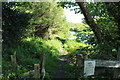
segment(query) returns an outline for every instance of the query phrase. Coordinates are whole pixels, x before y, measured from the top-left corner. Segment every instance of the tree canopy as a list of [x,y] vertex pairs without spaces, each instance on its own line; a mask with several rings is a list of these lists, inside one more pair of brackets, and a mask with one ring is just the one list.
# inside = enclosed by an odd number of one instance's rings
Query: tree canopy
[[[75,69],[76,54],[81,54],[79,55],[83,57],[81,58],[87,57],[97,59],[114,60],[118,60],[118,49],[120,46],[120,16],[120,9],[119,11],[120,6],[120,2],[114,3],[116,2],[107,2],[109,3],[101,2],[79,2],[75,1],[77,2],[60,2],[56,3],[46,2],[12,2],[6,3],[8,2],[3,2],[2,9],[2,14],[3,36],[3,54],[4,52],[3,59],[4,57],[3,63],[5,63],[3,66],[3,75],[5,79],[9,79],[14,77],[18,74],[15,74],[11,68],[10,55],[15,55],[20,58],[17,58],[18,62],[19,62],[18,67],[19,68],[18,73],[21,74],[24,72],[33,69],[33,64],[39,63],[39,56],[43,53],[46,57],[46,62],[45,66],[46,70],[46,78],[54,78],[55,72],[55,70],[59,63],[59,57],[61,53],[62,50],[70,61],[67,65],[67,66],[69,70],[67,74],[71,75],[75,77],[75,72],[74,67]],[[63,8],[71,8],[69,7],[74,7],[73,11],[77,14],[82,14],[84,15],[83,22],[81,23],[77,23],[67,22],[66,17],[65,17]],[[73,73],[69,72],[72,71]],[[22,77],[21,75],[19,76]]]

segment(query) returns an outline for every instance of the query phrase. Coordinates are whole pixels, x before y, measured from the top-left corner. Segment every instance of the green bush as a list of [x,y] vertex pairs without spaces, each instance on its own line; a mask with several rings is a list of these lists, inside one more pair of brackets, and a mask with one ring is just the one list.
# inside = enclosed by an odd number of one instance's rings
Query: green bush
[[18,73],[21,74],[30,70],[31,70],[35,69],[33,67],[34,64],[38,64],[40,61],[40,54],[45,54],[46,57],[45,70],[46,68],[47,78],[48,76],[53,77],[55,71],[54,70],[56,69],[58,62],[58,51],[62,45],[63,44],[59,41],[55,39],[51,40],[47,40],[39,38],[37,38],[31,37],[33,38],[28,38],[22,39],[20,43],[17,46],[13,47],[8,47],[4,45],[3,50],[3,77],[5,77],[5,75],[6,77],[7,75],[6,79],[10,77],[8,77],[9,76],[15,77],[14,76],[9,74],[12,74],[12,64],[10,60],[10,55],[16,55],[17,59],[18,66],[17,64],[18,69]]

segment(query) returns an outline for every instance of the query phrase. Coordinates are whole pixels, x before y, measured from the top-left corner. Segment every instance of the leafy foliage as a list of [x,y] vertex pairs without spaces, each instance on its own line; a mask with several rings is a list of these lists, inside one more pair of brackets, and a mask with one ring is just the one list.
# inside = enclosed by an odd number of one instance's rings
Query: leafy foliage
[[[100,43],[96,42],[96,38],[93,36],[96,34],[90,33],[88,32],[92,30],[89,27],[88,29],[90,30],[82,30],[84,31],[80,30],[83,32],[79,32],[78,28],[77,31],[75,30],[77,29],[73,29],[73,31],[76,31],[77,33],[77,39],[78,41],[82,41],[86,43],[90,44],[94,46],[94,49],[92,50],[96,50],[95,53],[96,51],[99,56],[100,54],[102,58],[103,57],[102,54],[108,56],[106,55],[110,55],[112,57],[108,57],[113,59],[113,57],[116,58],[116,53],[112,50],[117,50],[119,46],[118,43],[119,45],[119,21],[118,23],[119,17],[118,19],[119,13],[119,3],[106,3],[98,2],[100,3],[95,2],[91,2],[87,3],[83,3],[87,5],[85,6],[88,6],[90,15],[91,15],[96,24],[99,25],[101,34],[102,35],[101,39],[102,37],[102,42]],[[76,3],[72,3],[72,2],[70,3],[60,3],[63,7],[67,7],[68,8],[74,6],[76,6]],[[114,9],[110,6],[114,6],[115,9]],[[76,13],[82,12],[79,8],[79,12]],[[83,23],[86,23],[85,18],[84,20],[85,22]],[[87,40],[87,41],[84,40],[88,39]],[[76,12],[75,9],[74,11]]]
[[3,11],[1,12],[3,12],[2,17],[3,23],[2,21],[3,25],[3,39],[4,39],[3,43],[9,44],[12,45],[10,44],[15,43],[19,40],[20,40],[24,32],[27,27],[28,23],[29,18],[30,19],[27,13],[22,13],[19,11],[11,8],[22,4],[17,3],[3,3],[2,7]]
[[[54,71],[57,66],[58,62],[57,63],[58,51],[61,46],[62,46],[60,41],[56,40],[49,40],[51,41],[41,39],[39,38],[25,38],[27,39],[23,39],[19,45],[17,45],[17,46],[13,48],[7,49],[7,48],[6,46],[3,50],[3,54],[7,54],[5,55],[3,55],[3,73],[4,75],[2,76],[15,77],[10,75],[12,75],[11,71],[12,69],[12,64],[10,60],[10,55],[11,55],[15,54],[17,58],[18,67],[19,69],[18,68],[18,73],[21,75],[25,72],[29,71],[33,69],[33,65],[36,64],[38,64],[40,59],[38,58],[40,58],[40,54],[45,54],[46,56],[46,62],[45,67],[47,75],[51,76],[49,77],[53,77],[53,76],[55,73],[55,71]],[[52,44],[55,42],[56,44],[60,44],[58,45]],[[19,77],[21,77],[20,75]]]
[[[19,73],[22,78],[21,74],[25,72],[33,69],[33,64],[39,63],[39,58],[40,54],[45,54],[46,56],[46,62],[45,66],[46,72],[46,78],[54,78],[55,70],[58,64],[58,60],[59,50],[62,48],[60,47],[64,48],[64,52],[67,53],[68,56],[70,60],[70,64],[65,65],[71,73],[73,70],[73,75],[68,75],[73,77],[75,76],[74,72],[75,66],[75,57],[76,53],[80,53],[87,52],[86,56],[90,58],[114,60],[118,59],[117,58],[117,50],[119,46],[120,41],[120,37],[119,32],[120,34],[119,13],[119,3],[104,3],[100,2],[100,3],[93,2],[89,3],[85,3],[88,7],[90,11],[89,12],[96,24],[100,26],[100,31],[102,35],[101,40],[102,38],[102,43],[98,43],[94,33],[93,29],[91,29],[84,19],[83,23],[78,23],[74,24],[66,21],[66,20],[63,14],[63,10],[62,7],[71,8],[69,7],[74,7],[76,8],[70,11],[75,11],[75,13],[83,13],[75,2],[67,2],[59,3],[59,6],[57,3],[43,2],[40,3],[36,2],[22,2],[6,3],[4,2],[2,8],[3,6],[3,37],[4,41],[3,46],[3,78],[6,79],[11,79],[15,77],[17,77],[12,69],[12,65],[10,59],[10,55],[14,54],[17,56],[18,68],[18,75]],[[84,59],[84,53],[82,56]],[[95,77],[90,77],[93,78],[97,78]]]
[[[34,2],[36,3],[24,2],[26,3],[20,2],[21,3],[14,2],[16,3],[3,3],[3,32],[4,30],[3,35],[4,43],[8,44],[17,43],[18,40],[20,40],[25,37],[35,36],[44,38],[48,38],[46,39],[53,37],[52,35],[58,33],[56,32],[63,30],[61,29],[65,29],[66,23],[67,25],[66,20],[63,16],[63,12],[62,8],[55,3],[45,2],[40,3]],[[7,35],[10,34],[12,35]]]

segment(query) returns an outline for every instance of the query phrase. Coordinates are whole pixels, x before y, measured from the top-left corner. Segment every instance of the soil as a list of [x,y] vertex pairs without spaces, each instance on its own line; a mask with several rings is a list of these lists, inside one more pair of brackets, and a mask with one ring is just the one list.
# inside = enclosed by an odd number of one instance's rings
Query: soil
[[58,67],[56,71],[56,78],[67,78],[65,74],[66,72],[65,66],[67,63],[67,58],[65,54],[64,56],[64,51],[62,47],[59,52],[60,54],[59,59],[59,63]]

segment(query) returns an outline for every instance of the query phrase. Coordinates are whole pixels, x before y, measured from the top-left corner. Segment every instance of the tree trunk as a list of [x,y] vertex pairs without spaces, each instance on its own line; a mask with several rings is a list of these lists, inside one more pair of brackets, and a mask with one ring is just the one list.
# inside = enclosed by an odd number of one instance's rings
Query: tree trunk
[[96,37],[99,43],[103,42],[102,41],[102,38],[100,29],[98,25],[97,25],[92,17],[89,12],[90,12],[86,4],[83,3],[85,2],[76,2],[81,9],[84,16],[87,24],[90,26]]

